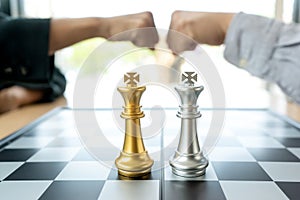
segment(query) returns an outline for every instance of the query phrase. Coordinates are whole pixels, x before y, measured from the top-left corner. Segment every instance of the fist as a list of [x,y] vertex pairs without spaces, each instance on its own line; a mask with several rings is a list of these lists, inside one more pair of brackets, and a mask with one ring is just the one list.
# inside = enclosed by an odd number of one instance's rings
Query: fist
[[158,34],[154,22],[153,17],[151,12],[143,12],[141,13],[133,14],[108,18],[107,18],[109,26],[108,31],[108,39],[112,41],[129,41],[133,42],[137,46],[145,47],[154,48],[154,46],[158,41]]
[[170,30],[168,34],[167,41],[170,49],[176,53],[188,50],[192,50],[196,47],[198,43],[204,44],[215,45],[219,45],[223,43],[229,24],[233,16],[233,13],[209,13],[199,12],[179,11],[175,11],[172,15],[170,26]]

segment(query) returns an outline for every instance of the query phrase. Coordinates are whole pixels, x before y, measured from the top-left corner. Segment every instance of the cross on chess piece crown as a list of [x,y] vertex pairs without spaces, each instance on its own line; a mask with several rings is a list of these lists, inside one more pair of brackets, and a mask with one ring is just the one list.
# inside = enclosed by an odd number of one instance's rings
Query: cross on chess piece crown
[[140,81],[139,76],[140,75],[135,72],[129,72],[125,74],[124,75],[124,83],[128,85],[126,86],[130,86],[132,87],[136,86],[139,81]]
[[197,73],[195,72],[186,72],[182,73],[182,82],[187,83],[189,85],[194,85],[195,82],[197,82]]

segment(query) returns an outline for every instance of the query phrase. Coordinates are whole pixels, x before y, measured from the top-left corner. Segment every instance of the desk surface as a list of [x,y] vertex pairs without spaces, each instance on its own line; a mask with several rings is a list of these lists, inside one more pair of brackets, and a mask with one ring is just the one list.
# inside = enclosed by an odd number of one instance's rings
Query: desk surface
[[[207,155],[210,163],[204,176],[196,178],[184,178],[173,175],[168,164],[168,159],[175,149],[178,141],[173,144],[169,141],[176,141],[180,124],[175,115],[177,110],[170,109],[166,111],[166,117],[172,116],[165,122],[165,127],[156,134],[144,138],[145,147],[155,162],[151,176],[144,180],[121,180],[118,176],[113,163],[122,147],[123,137],[122,131],[115,125],[111,109],[95,111],[105,137],[89,142],[97,148],[98,155],[91,155],[82,143],[84,137],[89,137],[95,130],[87,118],[84,124],[85,129],[84,133],[77,133],[72,110],[62,109],[33,124],[29,129],[25,129],[21,136],[4,145],[0,150],[0,194],[7,199],[70,199],[128,199],[132,200],[139,199],[166,199],[170,200],[187,199],[300,199],[300,131],[297,127],[270,113],[266,110],[226,110],[226,120],[223,132],[211,153]],[[199,135],[200,141],[205,141],[208,137],[204,134],[210,121],[205,117],[210,115],[211,110],[204,110],[199,121]],[[94,110],[77,110],[83,115]],[[113,146],[107,146],[106,138]]]
[[51,103],[49,103],[33,104],[28,106],[25,106],[21,108],[0,115],[0,140],[6,137],[22,128],[35,120],[40,117],[44,114],[57,107],[66,105],[66,100],[62,97]]

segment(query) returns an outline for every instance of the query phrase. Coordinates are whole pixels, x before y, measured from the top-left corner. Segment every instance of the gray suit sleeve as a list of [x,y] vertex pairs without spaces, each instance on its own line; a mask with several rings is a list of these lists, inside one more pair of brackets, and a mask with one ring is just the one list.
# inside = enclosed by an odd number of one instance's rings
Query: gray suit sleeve
[[229,27],[225,40],[225,47],[224,56],[226,60],[235,65],[248,71],[253,75],[275,83],[289,96],[296,102],[300,104],[300,25],[296,24],[285,24],[279,21],[274,20],[259,16],[239,13],[233,19]]

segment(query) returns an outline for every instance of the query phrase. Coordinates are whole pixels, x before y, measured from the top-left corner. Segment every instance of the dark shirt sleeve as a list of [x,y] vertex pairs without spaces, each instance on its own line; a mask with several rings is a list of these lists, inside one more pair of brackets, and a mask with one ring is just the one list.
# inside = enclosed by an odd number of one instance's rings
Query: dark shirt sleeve
[[48,56],[48,48],[50,19],[25,19],[6,17],[1,14],[0,23],[0,81],[18,81],[25,82],[46,83],[50,80],[54,67],[52,63],[51,57]]
[[48,47],[50,23],[50,19],[13,19],[0,12],[0,89],[12,86],[17,85],[30,89],[44,91],[44,96],[42,101],[51,101],[60,96],[64,93],[66,85],[66,80],[62,73],[54,65],[54,56],[48,56]]

